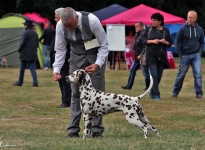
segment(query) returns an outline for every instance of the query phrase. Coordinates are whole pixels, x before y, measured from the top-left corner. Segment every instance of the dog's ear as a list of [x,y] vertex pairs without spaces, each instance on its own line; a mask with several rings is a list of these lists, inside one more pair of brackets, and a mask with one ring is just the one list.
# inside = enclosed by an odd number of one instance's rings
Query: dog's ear
[[80,71],[79,74],[79,83],[82,84],[85,78],[85,72],[84,71]]

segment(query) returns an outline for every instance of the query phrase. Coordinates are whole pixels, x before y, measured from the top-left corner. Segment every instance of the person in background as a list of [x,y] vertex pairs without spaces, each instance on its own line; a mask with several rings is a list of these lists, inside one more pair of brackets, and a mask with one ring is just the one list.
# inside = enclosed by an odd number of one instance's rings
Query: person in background
[[[106,63],[105,61],[107,57],[108,53],[108,43],[107,36],[99,20],[96,16],[91,13],[87,12],[77,12],[70,7],[65,7],[61,13],[61,20],[57,24],[56,31],[55,50],[56,52],[55,57],[55,61],[53,65],[53,78],[55,82],[61,78],[60,74],[60,70],[65,60],[67,48],[65,47],[69,41],[71,45],[71,50],[69,62],[70,62],[70,73],[76,70],[80,69],[84,69],[90,75],[94,88],[99,89],[97,90],[105,91],[105,74]],[[70,123],[67,129],[68,133],[67,138],[79,137],[80,128],[79,125],[81,117],[80,98],[79,85],[71,83],[72,94],[71,105],[71,118]],[[95,116],[93,119],[93,124],[91,125],[92,137],[97,138],[101,137],[104,130],[102,123],[102,116]],[[91,40],[96,43],[92,45],[86,50],[84,44],[86,41],[90,42]],[[95,47],[98,43],[99,46]]]
[[116,61],[117,53],[116,51],[109,51],[108,58],[109,63],[110,61],[109,68],[111,70],[115,70]]
[[204,44],[204,32],[202,28],[196,23],[197,19],[197,12],[192,10],[188,12],[187,19],[187,23],[180,28],[177,34],[175,42],[175,46],[177,51],[180,58],[179,65],[179,70],[175,80],[174,87],[172,93],[172,98],[177,98],[178,95],[181,90],[185,76],[189,68],[189,65],[191,65],[193,73],[194,79],[194,89],[196,93],[196,98],[199,99],[203,98],[202,83],[202,76],[201,55],[202,50],[203,52]]
[[131,90],[134,83],[135,78],[136,74],[136,71],[141,67],[143,75],[145,76],[145,83],[146,85],[145,90],[149,87],[150,81],[149,73],[148,69],[140,65],[140,60],[142,55],[142,51],[144,48],[144,44],[143,46],[142,40],[141,40],[145,30],[144,30],[143,26],[144,26],[142,22],[137,22],[135,25],[136,34],[135,37],[133,48],[135,52],[135,60],[134,60],[130,69],[130,72],[127,85],[125,86],[121,86],[122,89],[127,89]]
[[46,28],[43,32],[43,33],[40,38],[39,41],[40,42],[44,39],[43,43],[41,44],[43,44],[43,48],[44,62],[44,70],[50,70],[51,68],[51,60],[50,55],[51,51],[50,53],[51,49],[50,51],[51,47],[51,43],[53,39],[55,32],[55,30],[51,27],[51,23],[49,22],[46,23]]
[[[60,72],[61,77],[62,78],[58,80],[61,93],[62,97],[61,95],[62,102],[60,106],[59,107],[59,108],[63,108],[70,107],[71,99],[71,87],[70,83],[66,81],[65,77],[68,75],[69,75],[69,63],[68,61],[70,57],[70,44],[68,41],[67,46],[67,50],[64,64],[63,65]],[[59,8],[55,10],[55,19],[53,19],[57,22],[56,23],[60,20],[60,14],[63,9],[64,8]],[[55,43],[55,35],[51,43],[51,52],[53,53],[52,57],[55,58],[55,53],[54,49]]]
[[[169,68],[169,64],[166,57],[167,53],[167,52],[166,48],[171,46],[172,42],[170,33],[168,29],[164,27],[164,18],[162,14],[158,13],[151,14],[152,26],[147,28],[143,37],[143,43],[147,45],[146,58],[147,64],[149,68],[151,74],[153,78],[153,86],[150,93],[150,98],[153,99],[158,100],[162,99],[160,97],[159,85],[163,74],[163,70],[166,68]],[[148,38],[148,34],[150,27],[151,29],[150,33]]]
[[133,51],[133,45],[135,36],[133,35],[135,35],[133,31],[134,30],[130,30],[128,34],[125,38],[126,42],[125,40],[126,44],[125,52],[126,50],[126,52],[130,52]]
[[34,26],[32,21],[31,20],[27,20],[23,23],[24,25],[25,30],[21,38],[20,43],[18,50],[19,54],[19,58],[21,61],[20,65],[20,69],[19,78],[17,82],[13,83],[14,86],[22,86],[24,78],[25,69],[28,67],[30,70],[33,80],[33,87],[38,87],[37,72],[36,74],[35,66],[37,58],[38,39],[38,37],[37,33],[33,30],[33,26]]

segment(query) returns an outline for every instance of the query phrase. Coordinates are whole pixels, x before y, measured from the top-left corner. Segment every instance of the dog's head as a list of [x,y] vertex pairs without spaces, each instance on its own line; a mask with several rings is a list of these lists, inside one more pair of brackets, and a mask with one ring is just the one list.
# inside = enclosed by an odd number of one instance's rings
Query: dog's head
[[73,73],[65,77],[67,82],[72,82],[73,83],[80,84],[80,86],[83,82],[83,81],[85,78],[86,73],[85,70],[80,69],[73,72]]

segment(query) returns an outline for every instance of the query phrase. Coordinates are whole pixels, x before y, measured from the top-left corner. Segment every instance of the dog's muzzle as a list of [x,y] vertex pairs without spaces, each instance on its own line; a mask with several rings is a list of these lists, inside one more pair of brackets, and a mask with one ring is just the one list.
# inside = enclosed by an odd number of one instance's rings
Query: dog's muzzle
[[69,76],[67,76],[65,77],[67,82],[70,82]]

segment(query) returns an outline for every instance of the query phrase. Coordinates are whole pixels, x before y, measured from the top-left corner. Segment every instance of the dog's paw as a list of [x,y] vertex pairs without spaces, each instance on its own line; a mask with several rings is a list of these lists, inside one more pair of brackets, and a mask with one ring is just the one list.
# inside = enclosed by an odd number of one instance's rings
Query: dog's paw
[[90,135],[85,135],[84,134],[83,139],[90,138]]

